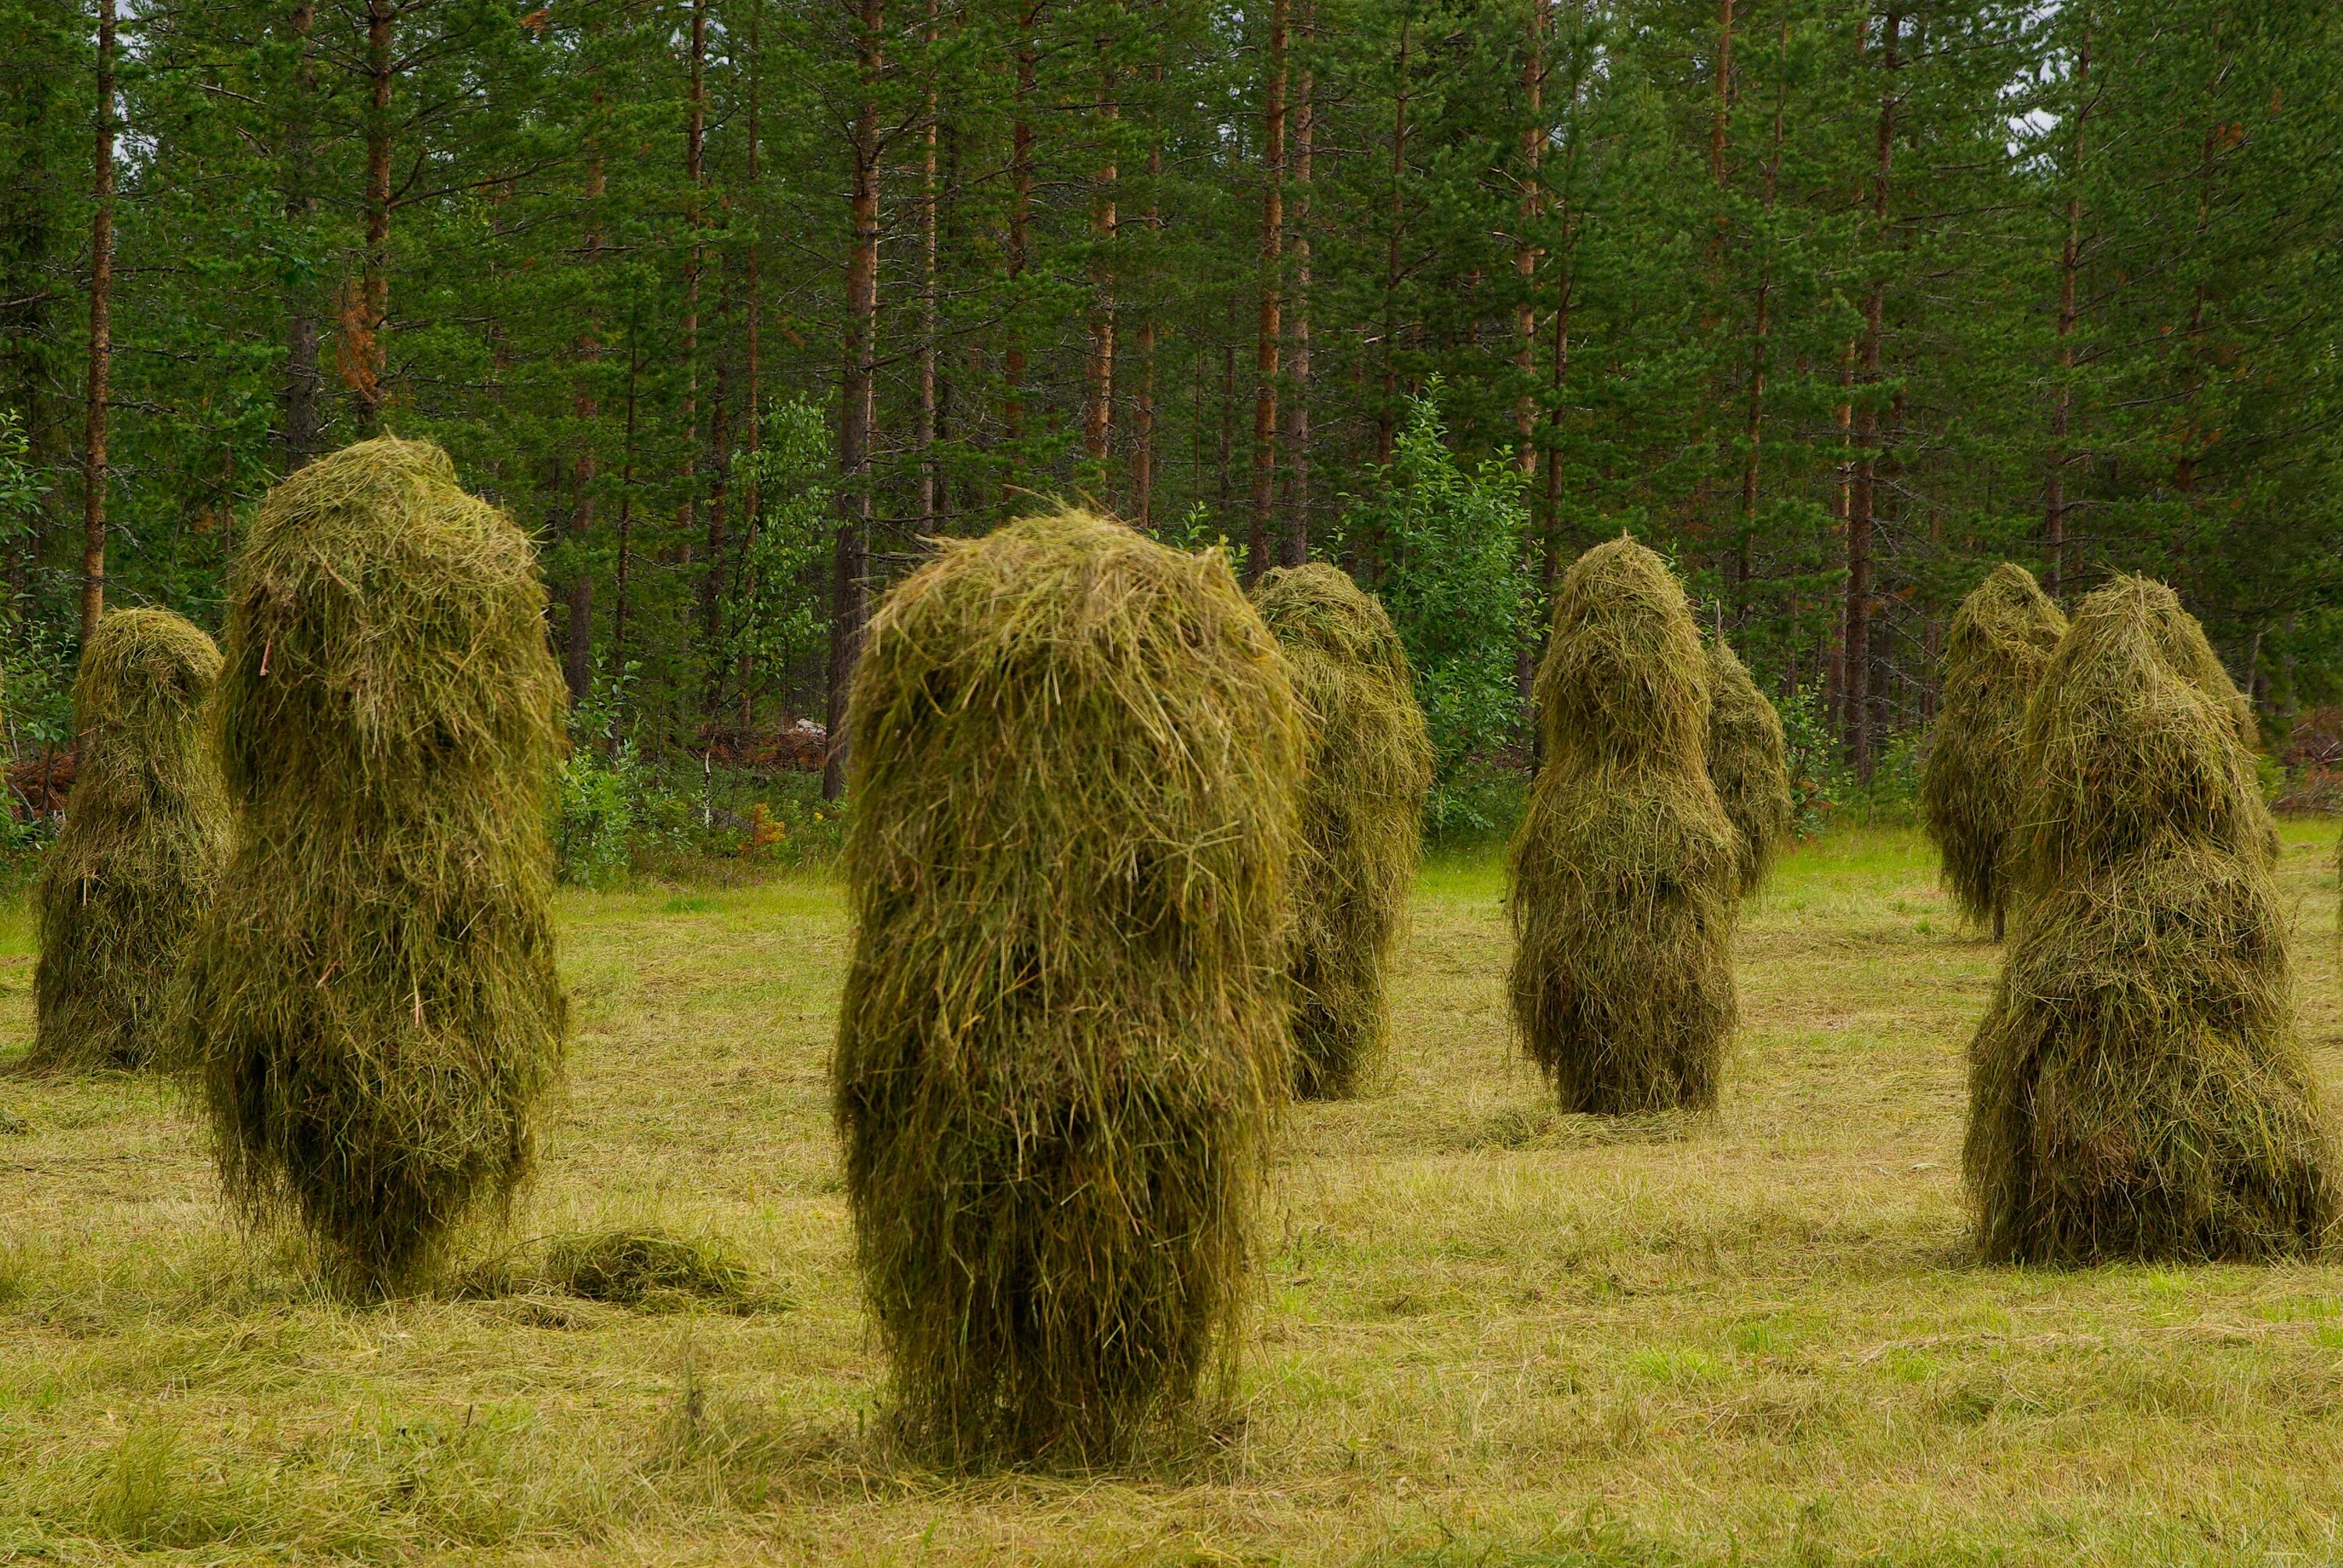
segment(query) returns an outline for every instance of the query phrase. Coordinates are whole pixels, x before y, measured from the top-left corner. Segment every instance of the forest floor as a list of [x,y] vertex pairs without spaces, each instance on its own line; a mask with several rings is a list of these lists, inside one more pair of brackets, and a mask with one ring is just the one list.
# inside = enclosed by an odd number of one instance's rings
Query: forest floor
[[[0,1080],[0,1560],[106,1561],[139,1548],[195,1561],[454,1558],[528,1562],[1573,1565],[1721,1563],[2275,1563],[2343,1558],[2343,1264],[2027,1272],[1973,1263],[1957,1178],[1965,1046],[1993,981],[1995,950],[1954,923],[1915,834],[1838,831],[1793,855],[1750,912],[1739,947],[1745,1025],[1716,1117],[1611,1123],[1555,1114],[1505,1036],[1501,865],[1493,852],[1437,861],[1423,876],[1398,994],[1391,1081],[1371,1099],[1295,1111],[1266,1226],[1264,1298],[1227,1415],[1131,1470],[1081,1476],[943,1477],[898,1461],[881,1438],[881,1367],[858,1305],[825,1078],[844,947],[840,890],[816,873],[738,889],[564,895],[560,919],[579,1025],[569,1088],[515,1236],[646,1222],[724,1238],[769,1276],[774,1301],[747,1313],[635,1310],[539,1294],[350,1308],[319,1295],[290,1245],[249,1246],[226,1220],[199,1141],[147,1079]],[[2303,1021],[2331,1101],[2343,1106],[2331,823],[2288,824],[2283,882],[2298,923]],[[21,908],[0,930],[0,1067],[30,1036],[30,945]]]

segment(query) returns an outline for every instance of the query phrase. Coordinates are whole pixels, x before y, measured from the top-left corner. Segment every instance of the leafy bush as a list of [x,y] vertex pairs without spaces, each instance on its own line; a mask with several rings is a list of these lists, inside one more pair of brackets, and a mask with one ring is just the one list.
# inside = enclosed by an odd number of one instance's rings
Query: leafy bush
[[630,869],[635,836],[641,820],[648,779],[636,744],[623,723],[624,702],[635,669],[631,663],[614,676],[597,676],[588,697],[573,705],[568,720],[570,752],[562,764],[557,794],[554,829],[558,878],[566,884],[607,889],[621,883]]
[[1529,522],[1522,475],[1503,453],[1464,468],[1449,447],[1438,405],[1441,387],[1436,377],[1423,396],[1413,400],[1391,464],[1373,471],[1367,494],[1345,498],[1344,531],[1353,539],[1377,539],[1391,563],[1376,588],[1407,648],[1434,748],[1435,773],[1427,815],[1434,831],[1488,828],[1474,775],[1517,734],[1522,717],[1514,661],[1530,608],[1519,557]]
[[1804,685],[1777,705],[1785,730],[1785,758],[1790,776],[1795,815],[1794,832],[1803,839],[1822,831],[1851,792],[1853,782],[1830,722],[1822,686],[1817,682]]

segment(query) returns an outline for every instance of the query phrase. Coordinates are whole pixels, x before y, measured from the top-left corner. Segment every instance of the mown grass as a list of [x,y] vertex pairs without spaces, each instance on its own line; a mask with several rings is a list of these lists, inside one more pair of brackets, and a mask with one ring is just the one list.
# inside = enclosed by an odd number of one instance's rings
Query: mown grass
[[[558,1562],[1321,1563],[1508,1568],[1641,1563],[2278,1563],[2343,1555],[2343,1264],[2023,1272],[1970,1263],[1956,1172],[1964,1047],[1992,981],[1994,950],[1958,929],[1913,833],[1847,830],[1793,853],[1754,909],[1739,950],[1745,1020],[1716,1117],[1603,1122],[1554,1114],[1503,1035],[1501,870],[1487,851],[1434,859],[1418,885],[1389,1082],[1369,1100],[1295,1110],[1273,1203],[1259,1322],[1233,1410],[1141,1469],[1099,1476],[944,1478],[898,1463],[880,1437],[879,1369],[856,1302],[828,1109],[826,1060],[843,945],[836,889],[812,875],[748,888],[565,895],[561,924],[582,1030],[542,1181],[492,1254],[542,1257],[549,1237],[656,1228],[719,1244],[757,1276],[753,1303],[665,1300],[650,1311],[572,1295],[532,1268],[514,1289],[352,1309],[314,1291],[297,1255],[230,1230],[190,1125],[146,1079],[0,1080],[0,1560],[457,1558]],[[2343,1098],[2343,1016],[2335,979],[2331,827],[2290,823],[2282,873],[2298,926],[2303,1020],[2331,1101]],[[0,1063],[30,1040],[28,927],[15,909],[0,930]]]

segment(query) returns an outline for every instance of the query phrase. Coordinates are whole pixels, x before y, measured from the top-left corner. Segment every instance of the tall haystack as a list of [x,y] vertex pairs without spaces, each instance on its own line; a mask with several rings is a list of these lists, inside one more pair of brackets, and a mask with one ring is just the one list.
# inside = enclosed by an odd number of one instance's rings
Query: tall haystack
[[1775,858],[1791,839],[1795,811],[1788,775],[1784,729],[1778,713],[1728,643],[1719,635],[1706,642],[1706,664],[1711,703],[1705,746],[1708,772],[1735,833],[1738,890],[1745,899],[1763,885]]
[[2246,1260],[2307,1253],[2319,1246],[2334,1211],[2327,1131],[2309,1063],[2295,1030],[2287,922],[2259,842],[2267,815],[2240,769],[2233,712],[2174,660],[2158,628],[2171,596],[2158,584],[2121,577],[2083,602],[2023,732],[2027,779],[2013,934],[1996,994],[1971,1049],[1971,1111],[1964,1163],[1985,1258],[2030,1263],[2086,1263],[2112,1259]]
[[1252,591],[1252,601],[1284,651],[1310,731],[1300,814],[1302,843],[1292,870],[1293,1019],[1296,1092],[1307,1098],[1339,1098],[1354,1094],[1383,1052],[1388,1026],[1384,973],[1399,933],[1420,849],[1423,813],[1432,775],[1432,750],[1403,647],[1380,601],[1332,565],[1315,563],[1270,571]]
[[1100,1460],[1191,1398],[1218,1352],[1232,1351],[1267,1140],[1292,1070],[1282,970],[1304,731],[1283,658],[1220,556],[1173,552],[1106,518],[1067,512],[1025,518],[979,540],[944,542],[940,558],[891,591],[871,620],[849,710],[854,810],[844,858],[855,930],[834,1062],[836,1102],[864,1289],[890,1358],[908,1436],[951,1462]]
[[1513,1020],[1527,1050],[1553,1081],[1564,1110],[1606,1113],[1714,1105],[1723,1053],[1737,1017],[1731,955],[1740,882],[1735,833],[1709,776],[1704,751],[1710,708],[1707,663],[1682,588],[1661,558],[1624,537],[1586,552],[1562,579],[1535,692],[1545,758],[1512,850],[1511,914],[1517,944],[1511,981]]
[[2026,568],[2006,562],[1996,567],[1957,608],[1949,628],[1940,704],[1922,775],[1917,802],[1921,825],[1938,848],[1945,884],[1967,920],[1990,926],[1995,940],[2003,940],[2008,907],[2016,815],[2022,787],[2021,733],[2029,699],[2041,686],[2066,626],[2066,618]]
[[190,933],[209,902],[227,855],[233,818],[205,710],[221,668],[220,653],[205,632],[166,610],[129,608],[103,618],[84,652],[73,693],[79,739],[78,772],[63,829],[45,859],[35,899],[39,937],[35,987],[38,1024],[29,1065],[48,1070],[141,1066],[154,1054],[164,1022],[169,986]]
[[367,1292],[399,1287],[427,1266],[458,1220],[507,1200],[530,1167],[536,1107],[561,1063],[568,1008],[555,974],[548,793],[563,744],[564,685],[543,631],[544,596],[529,542],[508,517],[460,489],[447,456],[432,445],[382,438],[355,445],[302,469],[271,492],[231,571],[221,703],[227,783],[244,809],[234,857],[194,944],[176,1007],[175,1053],[209,1117],[226,1183],[255,1217],[290,1216],[309,1231],[344,1286]]

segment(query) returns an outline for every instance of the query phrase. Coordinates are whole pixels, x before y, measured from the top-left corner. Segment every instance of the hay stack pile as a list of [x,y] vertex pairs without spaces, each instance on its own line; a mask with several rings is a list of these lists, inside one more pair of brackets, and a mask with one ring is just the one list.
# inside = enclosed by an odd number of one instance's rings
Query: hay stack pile
[[1381,603],[1334,566],[1314,563],[1270,571],[1252,590],[1252,601],[1284,651],[1310,731],[1301,815],[1302,843],[1292,871],[1295,1090],[1305,1098],[1353,1095],[1380,1058],[1388,1030],[1384,971],[1396,941],[1419,854],[1423,817],[1432,774],[1432,752],[1403,648]]
[[542,594],[529,542],[508,518],[459,489],[447,457],[434,446],[384,438],[356,445],[304,468],[270,493],[231,573],[222,704],[227,781],[245,809],[235,855],[194,946],[179,1005],[176,1054],[210,1119],[226,1184],[256,1216],[292,1215],[316,1238],[337,1280],[365,1292],[396,1288],[417,1275],[459,1219],[507,1199],[530,1166],[535,1105],[559,1067],[568,1013],[555,973],[547,796],[563,744],[564,683],[546,644]]
[[1757,689],[1745,666],[1720,635],[1707,641],[1706,664],[1711,701],[1705,751],[1709,774],[1735,833],[1738,890],[1745,899],[1762,886],[1776,857],[1791,837],[1795,809],[1790,789],[1783,724],[1771,701]]
[[2024,729],[2028,782],[2012,940],[1995,1000],[1974,1042],[1965,1168],[1986,1259],[2035,1263],[2084,1263],[2110,1259],[2256,1259],[2306,1253],[2319,1246],[2334,1210],[2328,1138],[2309,1064],[2295,1030],[2286,922],[2261,848],[2266,820],[2228,704],[2172,654],[2177,603],[2162,585],[2126,577],[2093,594],[2078,610]]
[[1996,941],[2004,936],[2010,893],[2012,851],[2023,779],[2021,737],[2027,704],[2041,686],[2066,626],[2066,618],[2024,568],[2003,562],[1963,600],[1949,627],[1941,701],[1924,769],[1916,804],[1922,826],[1939,849],[1945,883],[1966,919],[1990,927]]
[[1709,776],[1705,753],[1710,702],[1706,660],[1683,591],[1663,560],[1624,538],[1587,551],[1562,579],[1535,696],[1545,759],[1512,851],[1511,915],[1518,944],[1510,984],[1513,1020],[1527,1050],[1553,1081],[1564,1110],[1612,1113],[1714,1105],[1723,1052],[1737,1016],[1731,955],[1740,880],[1735,834]]
[[2181,606],[2176,595],[2160,585],[2152,585],[2157,591],[2147,596],[2145,611],[2159,650],[2176,672],[2207,696],[2224,717],[2236,742],[2236,760],[2248,784],[2247,808],[2252,816],[2258,849],[2268,865],[2274,869],[2282,848],[2275,819],[2258,788],[2258,728],[2250,700],[2238,689],[2211,646],[2201,624]]
[[1108,519],[1071,512],[1021,520],[979,541],[956,541],[889,595],[870,623],[849,713],[854,811],[844,859],[855,930],[835,1059],[835,1093],[861,1272],[912,1442],[950,1460],[1091,1461],[1117,1452],[1153,1418],[1185,1402],[1218,1348],[1231,1349],[1267,1140],[1292,1069],[1286,1021],[1287,885],[1304,734],[1283,658],[1220,556],[1172,552]]
[[206,723],[206,707],[222,666],[219,652],[205,632],[166,610],[131,608],[103,618],[84,653],[74,689],[80,767],[63,829],[45,862],[35,899],[40,943],[35,979],[37,1027],[29,1066],[46,1070],[141,1066],[151,1057],[164,1025],[169,987],[189,934],[210,900],[228,850],[234,816]]

